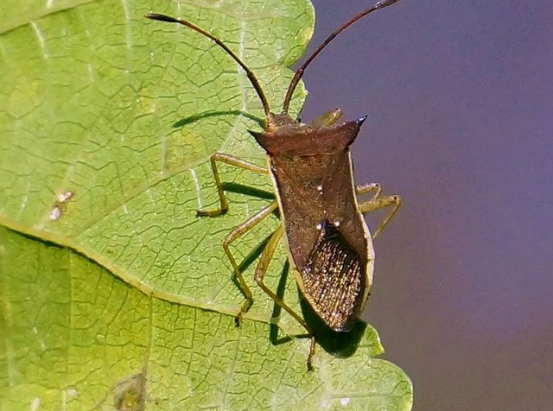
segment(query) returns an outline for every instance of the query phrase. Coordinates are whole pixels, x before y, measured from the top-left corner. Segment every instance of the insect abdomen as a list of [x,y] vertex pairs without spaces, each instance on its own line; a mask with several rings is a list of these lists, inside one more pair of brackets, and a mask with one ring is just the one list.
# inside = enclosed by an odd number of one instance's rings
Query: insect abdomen
[[356,317],[357,309],[362,302],[365,278],[364,274],[365,268],[357,253],[350,247],[335,226],[328,221],[323,221],[319,237],[310,254],[306,265],[302,271],[303,282],[306,294],[317,314],[335,331],[347,331],[351,326],[352,320]]

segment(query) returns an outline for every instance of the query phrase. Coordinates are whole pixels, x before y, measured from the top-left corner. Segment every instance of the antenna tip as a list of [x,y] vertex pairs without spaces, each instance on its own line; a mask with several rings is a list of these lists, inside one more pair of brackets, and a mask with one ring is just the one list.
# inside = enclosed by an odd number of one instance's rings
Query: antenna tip
[[393,4],[399,1],[400,0],[382,0],[374,5],[374,9],[377,9],[384,8]]
[[179,21],[178,20],[172,17],[166,15],[155,13],[146,13],[143,17],[153,20],[175,23]]

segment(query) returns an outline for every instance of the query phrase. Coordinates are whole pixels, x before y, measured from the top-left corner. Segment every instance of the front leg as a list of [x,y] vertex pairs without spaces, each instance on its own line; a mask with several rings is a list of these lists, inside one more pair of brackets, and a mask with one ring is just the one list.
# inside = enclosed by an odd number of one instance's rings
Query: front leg
[[217,161],[260,174],[268,175],[268,172],[266,168],[256,165],[230,155],[222,153],[215,153],[210,158],[211,166],[220,202],[220,207],[212,210],[197,210],[197,216],[202,216],[215,217],[226,213],[229,207],[222,185],[217,165]]

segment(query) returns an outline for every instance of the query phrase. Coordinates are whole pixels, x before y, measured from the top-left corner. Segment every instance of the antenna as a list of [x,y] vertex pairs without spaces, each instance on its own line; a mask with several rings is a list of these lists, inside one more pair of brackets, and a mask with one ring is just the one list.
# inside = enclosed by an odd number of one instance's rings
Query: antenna
[[361,12],[353,17],[337,29],[318,46],[318,47],[297,70],[290,84],[285,97],[283,105],[283,114],[288,114],[290,102],[293,94],[299,82],[303,75],[305,70],[309,65],[330,42],[337,36],[360,19],[377,10],[382,9],[399,1],[400,0],[382,0],[371,7]]
[[258,95],[262,103],[266,117],[270,114],[270,108],[267,99],[257,78],[254,74],[237,55],[220,40],[211,34],[199,27],[185,20],[171,17],[166,15],[154,13],[147,13],[144,17],[150,19],[164,22],[175,23],[188,27],[197,32],[209,38],[219,46],[239,64],[243,69]]

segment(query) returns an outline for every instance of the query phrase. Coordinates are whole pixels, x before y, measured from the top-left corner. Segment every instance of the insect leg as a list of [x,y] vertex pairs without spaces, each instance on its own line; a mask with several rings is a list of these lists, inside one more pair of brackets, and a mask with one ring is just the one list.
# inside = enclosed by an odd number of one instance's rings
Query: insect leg
[[380,191],[371,200],[364,202],[358,203],[358,209],[361,213],[365,214],[371,211],[379,209],[386,207],[393,207],[390,212],[379,225],[375,231],[373,235],[374,240],[382,231],[399,210],[401,206],[401,198],[396,195],[383,197],[379,197]]
[[278,207],[277,201],[273,201],[270,205],[262,209],[246,221],[233,229],[225,238],[223,242],[223,247],[226,254],[231,263],[235,275],[238,280],[241,290],[245,296],[245,300],[235,317],[237,327],[240,323],[242,315],[249,309],[253,302],[251,291],[244,279],[243,275],[230,249],[230,244],[242,236],[268,216]]
[[278,305],[285,310],[305,328],[309,333],[310,331],[307,325],[301,316],[300,316],[277,296],[274,292],[267,287],[263,281],[269,265],[279,241],[282,237],[283,229],[282,224],[272,235],[261,256],[255,272],[255,280],[259,287]]
[[266,246],[261,256],[255,272],[255,280],[258,285],[275,303],[286,311],[307,330],[308,334],[311,335],[311,341],[310,350],[307,362],[308,369],[312,369],[312,361],[315,351],[315,340],[313,334],[304,319],[299,315],[272,291],[265,284],[263,280],[280,239],[282,238],[283,231],[283,227],[281,224],[278,229],[274,232]]
[[220,202],[220,208],[212,210],[197,210],[197,216],[204,216],[215,217],[224,214],[228,211],[229,206],[225,196],[217,166],[217,162],[221,162],[240,168],[252,171],[261,174],[269,174],[266,168],[248,162],[230,155],[222,153],[215,153],[210,157],[210,161],[213,174],[215,180]]
[[337,108],[327,112],[311,121],[309,125],[314,128],[318,128],[335,124],[339,120],[343,113],[339,108]]
[[365,194],[372,191],[375,191],[373,198],[374,199],[378,198],[381,192],[381,184],[379,183],[367,183],[356,186],[355,191],[356,189],[356,194],[359,195]]

